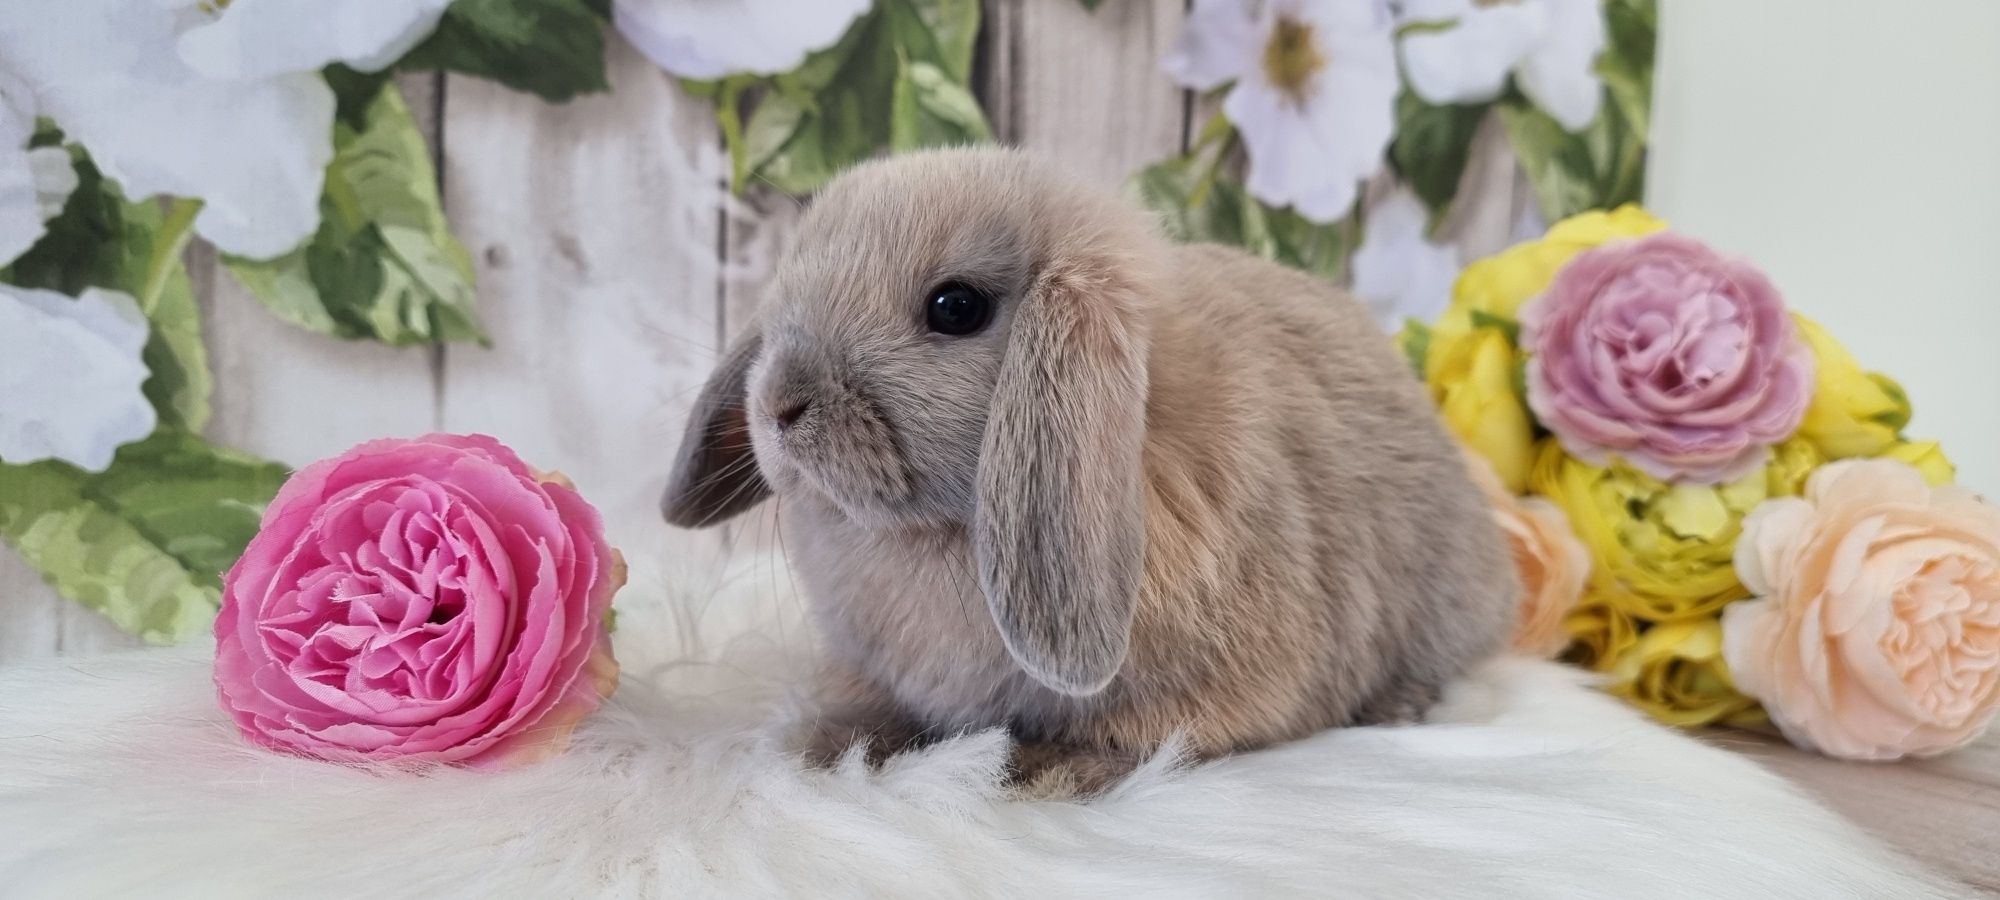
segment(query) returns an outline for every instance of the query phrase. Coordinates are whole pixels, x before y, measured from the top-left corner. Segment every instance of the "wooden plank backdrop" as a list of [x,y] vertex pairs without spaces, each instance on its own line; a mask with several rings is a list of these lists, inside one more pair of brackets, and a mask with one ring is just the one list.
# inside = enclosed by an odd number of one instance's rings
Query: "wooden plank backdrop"
[[[440,430],[489,432],[538,462],[561,467],[602,510],[640,588],[770,539],[769,519],[754,518],[731,531],[686,533],[663,525],[655,507],[686,411],[721,347],[756,309],[763,276],[785,247],[801,203],[760,190],[733,197],[726,184],[727,163],[711,109],[613,36],[609,62],[612,92],[557,106],[482,80],[451,76],[404,76],[400,84],[432,137],[448,216],[478,265],[480,313],[494,347],[393,348],[332,340],[282,324],[256,304],[199,248],[190,258],[217,380],[212,438],[298,466],[373,437]],[[1157,66],[1184,18],[1183,0],[1117,0],[1089,13],[1073,0],[988,0],[974,83],[1000,140],[1038,151],[1111,185],[1152,161],[1181,152],[1213,108],[1169,83]],[[1900,843],[1982,885],[2000,886],[1993,853],[1977,853],[2000,805],[1992,743],[1962,760],[1867,769],[1809,758],[1769,744],[1750,744],[1755,753]],[[0,663],[137,645],[99,617],[58,597],[11,551],[0,549]],[[1503,247],[1531,197],[1494,121],[1481,135],[1445,235],[1468,259]],[[1897,798],[1967,804],[1942,817]],[[1940,826],[1958,837],[1932,839]]]

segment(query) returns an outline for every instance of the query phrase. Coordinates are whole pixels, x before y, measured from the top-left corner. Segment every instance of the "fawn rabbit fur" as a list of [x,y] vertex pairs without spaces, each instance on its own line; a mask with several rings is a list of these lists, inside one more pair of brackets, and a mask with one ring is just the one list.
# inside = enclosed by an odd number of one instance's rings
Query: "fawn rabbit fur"
[[1411,721],[1435,700],[1444,684],[1501,645],[1519,592],[1503,540],[1423,390],[1361,307],[1333,285],[1229,248],[1168,243],[1145,214],[1113,193],[1071,180],[1017,150],[957,149],[900,156],[859,166],[826,187],[811,206],[753,324],[730,348],[698,400],[662,506],[671,523],[713,525],[776,494],[786,547],[828,651],[825,704],[810,749],[824,759],[861,740],[878,756],[933,736],[1004,725],[1017,737],[1016,776],[1081,792],[1100,789],[1178,732],[1197,758],[1257,747],[1334,726]]

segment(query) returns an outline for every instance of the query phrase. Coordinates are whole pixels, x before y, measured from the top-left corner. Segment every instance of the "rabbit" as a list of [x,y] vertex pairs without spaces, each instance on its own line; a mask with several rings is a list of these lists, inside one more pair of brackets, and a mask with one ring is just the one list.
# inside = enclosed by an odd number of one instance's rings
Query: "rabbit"
[[1359,303],[1331,284],[1228,247],[1171,244],[1150,216],[1114,192],[1066,177],[1021,150],[964,148],[913,153],[865,163],[839,176],[813,200],[751,326],[731,346],[698,397],[662,503],[671,524],[709,527],[776,495],[782,539],[826,649],[825,698],[809,751],[826,762],[859,741],[873,759],[945,734],[1003,726],[1016,738],[1015,783],[1086,796],[1103,790],[1178,734],[1180,752],[1199,760],[1298,738],[1332,727],[1414,721],[1449,681],[1501,646],[1520,592],[1502,535],[1421,386]]

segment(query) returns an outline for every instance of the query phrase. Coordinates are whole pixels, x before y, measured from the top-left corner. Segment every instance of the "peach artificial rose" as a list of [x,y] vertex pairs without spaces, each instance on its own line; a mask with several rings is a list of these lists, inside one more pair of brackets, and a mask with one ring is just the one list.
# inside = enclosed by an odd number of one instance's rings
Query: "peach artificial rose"
[[1565,513],[1551,501],[1536,497],[1519,497],[1508,491],[1489,462],[1481,455],[1468,449],[1465,454],[1469,470],[1494,510],[1494,519],[1505,535],[1524,591],[1511,644],[1513,650],[1540,658],[1553,658],[1568,645],[1570,637],[1563,621],[1581,597],[1590,566],[1589,552],[1571,529]]
[[1793,743],[1837,757],[1876,760],[1941,754],[1975,740],[2000,710],[2000,510],[1957,485],[1930,486],[1917,469],[1899,460],[1876,458],[1832,462],[1810,476],[1805,497],[1772,499],[1747,516],[1735,556],[1737,572],[1756,597],[1724,609],[1724,657],[1739,689],[1763,702],[1772,719]]

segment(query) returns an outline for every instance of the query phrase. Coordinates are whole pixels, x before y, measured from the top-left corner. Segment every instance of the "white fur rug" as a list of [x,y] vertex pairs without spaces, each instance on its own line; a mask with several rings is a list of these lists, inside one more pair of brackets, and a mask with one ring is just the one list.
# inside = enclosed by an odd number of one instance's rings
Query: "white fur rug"
[[621,595],[618,646],[626,676],[614,703],[587,722],[568,756],[514,772],[384,776],[268,754],[241,745],[214,703],[204,646],[0,669],[0,897],[472,897],[669,896],[1000,897],[1327,896],[1367,898],[1927,897],[1959,895],[1746,761],[1654,726],[1550,664],[1500,661],[1459,687],[1431,725],[1347,730],[1186,770],[1160,760],[1093,804],[1010,801],[997,782],[1006,746],[999,733],[973,735],[891,761],[883,771],[802,769],[784,749],[791,685],[807,663],[798,611],[767,560],[749,560],[691,604]]

